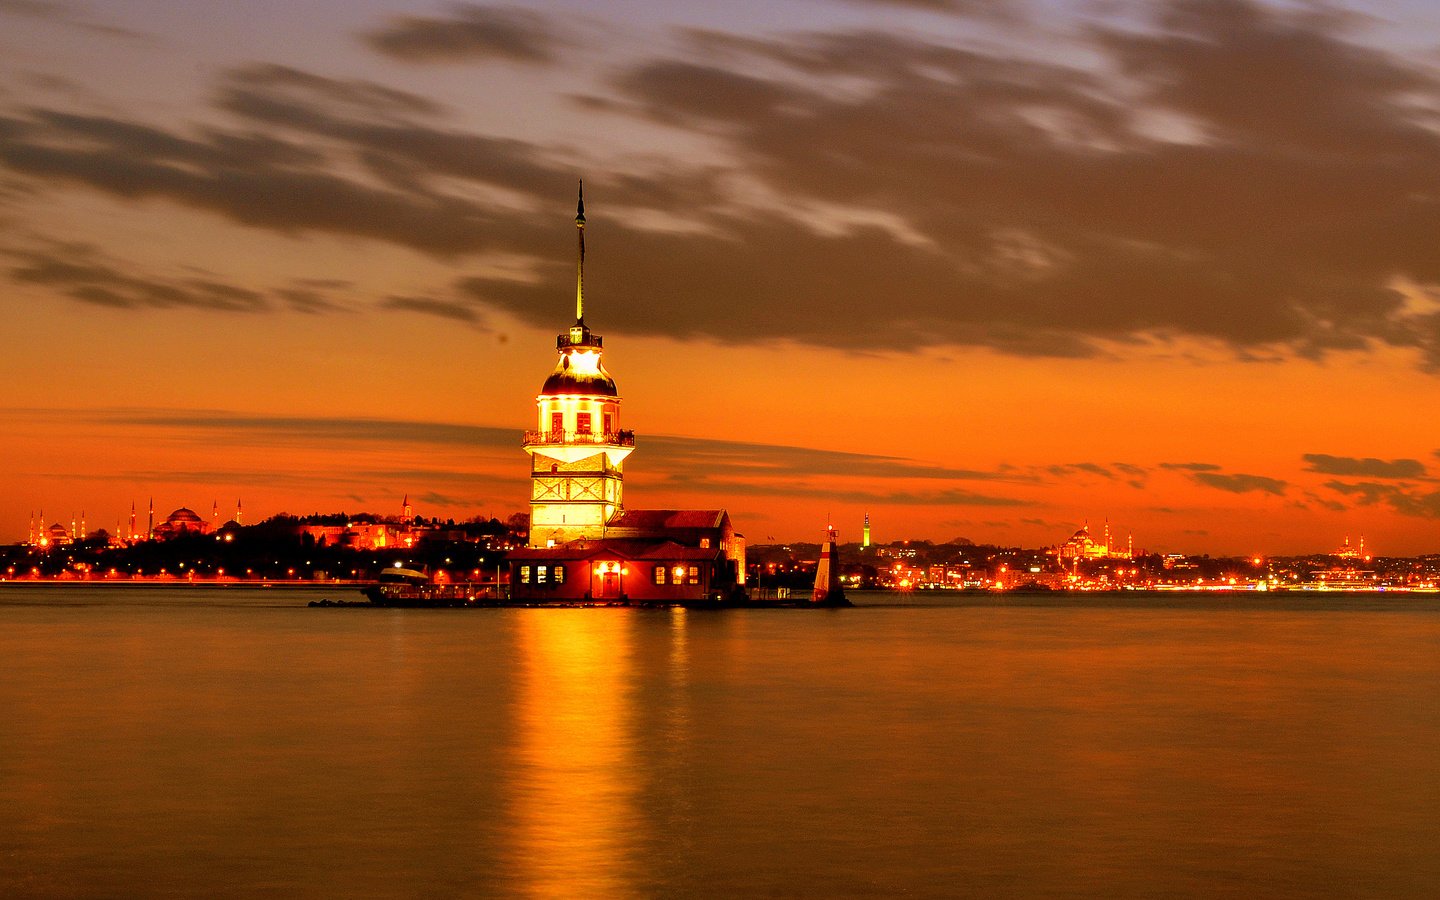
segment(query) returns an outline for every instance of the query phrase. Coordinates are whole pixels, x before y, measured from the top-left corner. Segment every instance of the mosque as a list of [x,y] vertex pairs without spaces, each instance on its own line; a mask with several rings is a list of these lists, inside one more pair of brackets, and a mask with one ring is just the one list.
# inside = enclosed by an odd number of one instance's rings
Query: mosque
[[512,599],[526,601],[656,601],[683,602],[730,599],[744,595],[745,545],[725,510],[626,509],[623,503],[623,469],[636,444],[634,431],[621,427],[620,398],[614,379],[602,363],[603,341],[584,320],[584,208],[582,191],[577,210],[578,255],[575,324],[557,337],[558,359],[537,397],[537,429],[525,433],[522,446],[532,462],[529,545],[508,555]]

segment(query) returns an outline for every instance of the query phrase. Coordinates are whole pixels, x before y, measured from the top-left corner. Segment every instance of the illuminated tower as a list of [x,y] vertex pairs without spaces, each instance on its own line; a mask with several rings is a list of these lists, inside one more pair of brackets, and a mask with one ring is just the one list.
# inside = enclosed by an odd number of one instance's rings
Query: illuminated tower
[[862,548],[869,548],[871,545],[871,532],[870,519],[867,511],[864,516]]
[[408,492],[402,502],[402,518],[407,525],[413,522],[413,509],[408,499]]
[[243,508],[241,500],[237,498],[236,512],[234,520],[237,525],[242,524],[242,520]]
[[149,501],[149,508],[147,534],[146,540],[153,540],[154,534],[154,502],[152,496]]
[[603,538],[607,524],[622,511],[623,461],[634,450],[634,432],[619,429],[619,398],[615,382],[601,362],[603,339],[590,331],[583,319],[584,212],[582,187],[575,221],[578,237],[576,322],[568,331],[557,336],[558,361],[537,398],[538,428],[525,434],[524,448],[532,459],[532,491],[529,547],[543,547],[583,538]]
[[133,542],[137,539],[136,528],[136,508],[135,501],[132,499],[132,507],[130,515],[129,528],[129,540]]
[[35,545],[36,541],[35,519],[35,515],[34,511],[31,511],[30,516],[29,528],[27,544],[31,546]]

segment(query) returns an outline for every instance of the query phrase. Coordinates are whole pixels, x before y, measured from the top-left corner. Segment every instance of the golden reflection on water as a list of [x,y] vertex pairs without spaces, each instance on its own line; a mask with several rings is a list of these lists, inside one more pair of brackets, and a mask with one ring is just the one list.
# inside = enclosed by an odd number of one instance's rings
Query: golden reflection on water
[[545,611],[520,617],[518,631],[520,674],[516,703],[515,769],[510,778],[514,884],[525,894],[540,897],[604,897],[635,894],[631,853],[637,842],[636,784],[626,755],[634,739],[634,712],[630,694],[634,616],[626,614],[594,615],[592,611]]

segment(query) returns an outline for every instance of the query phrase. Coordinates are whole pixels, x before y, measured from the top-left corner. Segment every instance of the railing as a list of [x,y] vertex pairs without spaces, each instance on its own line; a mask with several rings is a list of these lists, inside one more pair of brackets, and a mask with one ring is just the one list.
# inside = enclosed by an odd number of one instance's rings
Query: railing
[[604,433],[595,432],[555,431],[525,431],[522,445],[586,444],[633,447],[635,443],[634,430],[622,430]]
[[599,335],[587,334],[583,340],[579,341],[574,340],[569,333],[557,335],[557,350],[563,350],[572,346],[586,346],[598,348],[603,348],[603,339]]

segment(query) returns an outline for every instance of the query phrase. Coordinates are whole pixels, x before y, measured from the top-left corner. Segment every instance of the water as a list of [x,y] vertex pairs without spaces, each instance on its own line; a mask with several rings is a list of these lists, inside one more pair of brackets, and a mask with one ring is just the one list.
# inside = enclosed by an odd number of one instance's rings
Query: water
[[306,609],[311,592],[41,586],[0,588],[0,896],[199,896],[876,897],[1435,896],[1440,887],[1440,602],[1419,598],[1009,598],[861,597],[862,608],[832,611],[420,610]]

